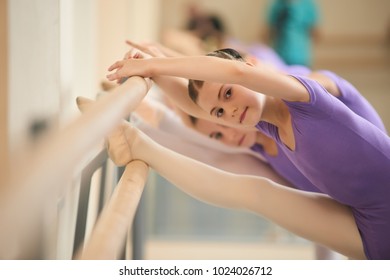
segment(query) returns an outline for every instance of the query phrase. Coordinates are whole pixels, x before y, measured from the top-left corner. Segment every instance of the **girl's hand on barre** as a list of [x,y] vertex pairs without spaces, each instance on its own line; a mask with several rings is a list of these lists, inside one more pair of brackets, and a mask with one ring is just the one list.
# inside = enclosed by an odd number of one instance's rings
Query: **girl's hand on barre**
[[[132,59],[142,59],[151,58],[152,56],[134,47],[132,47],[124,56],[123,60]],[[119,84],[121,84],[126,81],[129,77],[129,76],[121,78],[116,82]],[[149,87],[150,89],[150,86]]]
[[121,60],[116,62],[108,68],[108,71],[115,71],[115,72],[106,76],[109,81],[119,81],[123,78],[134,76],[141,76],[146,78],[151,77],[150,67],[148,67],[150,58],[148,59],[139,58],[135,59],[129,59]]
[[[107,75],[107,78],[111,81],[115,80],[119,83],[121,83],[129,77],[134,75],[146,77],[151,77],[148,75],[146,75],[141,72],[137,71],[137,72],[132,71],[131,66],[132,62],[126,63],[126,61],[130,61],[136,59],[148,59],[154,57],[164,57],[164,55],[156,49],[155,50],[151,47],[144,47],[141,45],[127,41],[125,42],[131,46],[130,50],[125,53],[123,60],[117,62],[110,66],[108,70],[111,71],[116,70],[116,72],[112,74]],[[127,67],[126,64],[130,64]],[[141,70],[138,67],[137,70]],[[130,74],[134,72],[136,74]]]
[[[115,71],[117,72],[107,75],[107,78],[111,81],[116,81],[120,83],[124,77],[125,78],[135,75],[145,77],[152,77],[152,74],[150,70],[150,64],[148,59],[154,58],[178,57],[183,55],[161,45],[157,43],[143,43],[141,44],[128,40],[126,42],[131,48],[125,55],[123,61],[118,61],[109,67],[109,71],[117,70]],[[135,59],[143,61],[138,62],[134,62]],[[127,62],[126,60],[129,60],[133,62]]]

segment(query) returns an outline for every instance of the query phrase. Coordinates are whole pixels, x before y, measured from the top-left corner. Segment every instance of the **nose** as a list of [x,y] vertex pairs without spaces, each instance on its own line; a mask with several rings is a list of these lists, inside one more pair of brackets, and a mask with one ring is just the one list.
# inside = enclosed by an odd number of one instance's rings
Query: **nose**
[[238,107],[232,107],[232,111],[231,116],[234,118],[236,115],[238,111]]
[[236,106],[223,106],[222,108],[224,109],[225,113],[225,117],[228,119],[235,119],[237,117],[238,111],[238,107]]

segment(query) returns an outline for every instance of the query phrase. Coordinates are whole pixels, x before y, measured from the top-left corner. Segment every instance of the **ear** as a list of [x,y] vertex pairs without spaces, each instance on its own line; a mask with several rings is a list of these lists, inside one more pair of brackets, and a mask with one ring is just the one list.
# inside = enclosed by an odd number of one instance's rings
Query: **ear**
[[83,113],[95,102],[94,100],[84,97],[79,96],[79,97],[76,98],[76,102],[79,110]]

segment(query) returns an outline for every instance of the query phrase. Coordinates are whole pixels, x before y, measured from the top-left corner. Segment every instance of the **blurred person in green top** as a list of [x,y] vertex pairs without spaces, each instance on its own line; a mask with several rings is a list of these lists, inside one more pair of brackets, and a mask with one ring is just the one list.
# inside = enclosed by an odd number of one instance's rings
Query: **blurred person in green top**
[[268,42],[287,64],[292,65],[299,65],[312,66],[312,41],[318,39],[318,32],[319,12],[316,0],[273,0],[269,3],[266,18],[268,26],[267,37]]

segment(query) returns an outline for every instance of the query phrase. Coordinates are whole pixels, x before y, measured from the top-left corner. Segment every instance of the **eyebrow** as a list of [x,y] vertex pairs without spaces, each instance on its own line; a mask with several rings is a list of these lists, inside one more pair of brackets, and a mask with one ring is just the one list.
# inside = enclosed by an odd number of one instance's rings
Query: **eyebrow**
[[[225,85],[222,85],[219,90],[217,99],[220,100],[222,92],[223,86]],[[215,107],[211,109],[210,114],[211,115],[212,115],[216,108],[217,107]]]

